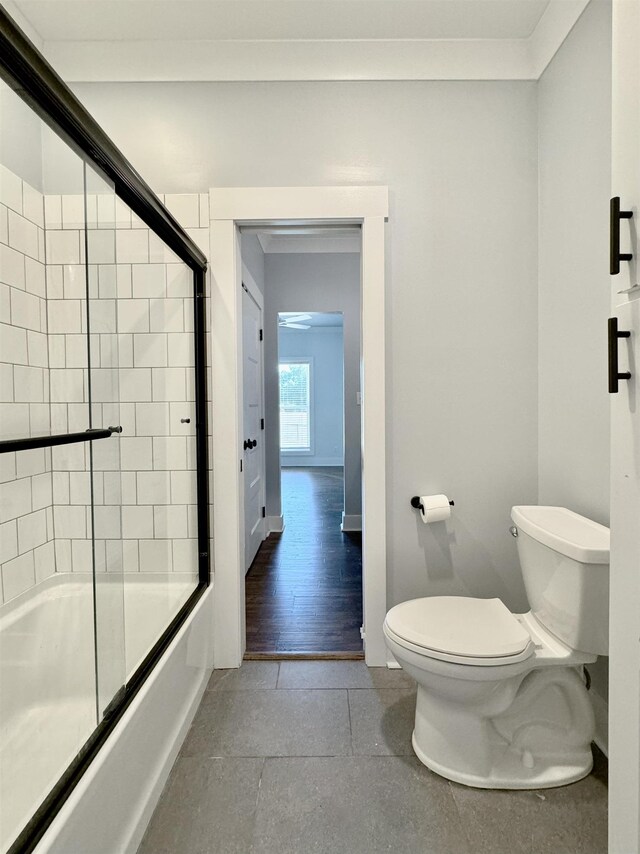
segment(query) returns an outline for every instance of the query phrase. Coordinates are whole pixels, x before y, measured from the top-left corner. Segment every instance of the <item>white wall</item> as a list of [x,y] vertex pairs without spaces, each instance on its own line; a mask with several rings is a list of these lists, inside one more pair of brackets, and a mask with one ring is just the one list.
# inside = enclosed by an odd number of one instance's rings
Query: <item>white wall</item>
[[0,86],[0,115],[2,119],[0,138],[0,163],[38,191],[43,192],[43,174],[42,133],[43,123],[34,111],[28,107],[3,80]]
[[279,362],[285,362],[289,359],[309,358],[312,364],[311,399],[311,441],[312,453],[305,455],[281,453],[281,466],[342,466],[344,461],[344,386],[343,382],[344,358],[343,327],[312,327],[306,330],[279,328]]
[[539,91],[539,502],[562,504],[607,525],[609,521],[609,403],[606,374],[607,320],[609,311],[608,275],[608,204],[610,193],[611,136],[611,11],[609,2],[592,2],[540,80]]
[[[609,522],[609,400],[607,390],[607,341],[606,322],[609,312],[608,237],[608,202],[610,193],[611,135],[611,7],[607,0],[595,0],[588,7],[539,82],[538,108],[539,136],[539,503],[564,505],[608,526]],[[591,668],[595,691],[607,697],[607,659]]]
[[241,234],[241,254],[242,262],[247,268],[260,292],[264,295],[265,268],[264,253],[256,234]]
[[279,397],[277,367],[278,313],[288,311],[342,312],[344,344],[344,463],[345,515],[359,516],[361,512],[361,409],[356,400],[356,394],[360,389],[360,255],[352,253],[314,253],[282,254],[278,253],[265,255],[266,286],[265,291],[265,366],[266,462],[267,515],[276,516],[281,513],[280,484],[279,432],[274,427],[278,422]]
[[[185,193],[213,186],[388,184],[392,210],[387,228],[388,604],[424,594],[453,593],[502,597],[511,608],[527,607],[513,540],[507,533],[511,505],[537,501],[537,125],[536,84],[531,82],[356,82],[348,83],[301,83],[81,84],[73,89],[154,188]],[[408,502],[414,493],[447,491],[456,501],[455,517],[447,532],[421,525]]]

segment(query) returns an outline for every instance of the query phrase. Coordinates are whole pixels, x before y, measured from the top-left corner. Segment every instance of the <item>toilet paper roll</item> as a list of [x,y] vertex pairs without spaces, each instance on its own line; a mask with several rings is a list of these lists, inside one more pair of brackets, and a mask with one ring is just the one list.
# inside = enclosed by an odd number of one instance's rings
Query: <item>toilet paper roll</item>
[[420,496],[421,507],[421,518],[424,523],[428,524],[449,519],[451,514],[451,508],[448,497],[442,494],[434,495]]

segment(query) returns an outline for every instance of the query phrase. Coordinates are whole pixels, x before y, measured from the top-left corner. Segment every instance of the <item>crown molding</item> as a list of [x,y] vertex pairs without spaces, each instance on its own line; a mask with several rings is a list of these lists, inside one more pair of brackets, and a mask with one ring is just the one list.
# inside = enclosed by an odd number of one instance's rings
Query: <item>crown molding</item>
[[537,80],[585,9],[590,0],[551,0],[533,33],[527,39],[479,39],[309,40],[141,41],[45,41],[43,53],[67,82],[173,82],[217,81],[221,82],[318,81],[493,80]]
[[167,82],[171,81],[274,82],[381,80],[532,79],[527,40],[401,40],[315,41],[234,41],[110,42],[45,42],[44,54],[67,82]]
[[2,4],[6,12],[23,32],[42,53],[44,46],[44,41],[38,32],[24,15],[13,0],[2,0]]
[[535,79],[539,79],[573,28],[591,0],[564,0],[560,3],[552,1],[546,9],[532,34],[528,40],[529,60]]

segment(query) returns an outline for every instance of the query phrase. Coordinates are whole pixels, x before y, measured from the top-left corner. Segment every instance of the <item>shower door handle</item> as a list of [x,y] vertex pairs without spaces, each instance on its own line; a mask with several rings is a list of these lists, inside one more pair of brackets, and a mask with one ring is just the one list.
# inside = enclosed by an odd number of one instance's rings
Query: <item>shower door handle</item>
[[108,438],[115,433],[122,433],[122,426],[110,427],[104,428],[89,428],[83,431],[61,434],[55,434],[35,437],[4,440],[0,442],[0,454],[28,450],[61,446],[62,445],[82,443]]
[[608,319],[608,387],[609,393],[618,393],[619,390],[618,385],[620,379],[629,380],[632,374],[628,371],[620,372],[618,362],[618,340],[621,338],[629,338],[631,334],[629,330],[618,331],[618,317],[613,317]]

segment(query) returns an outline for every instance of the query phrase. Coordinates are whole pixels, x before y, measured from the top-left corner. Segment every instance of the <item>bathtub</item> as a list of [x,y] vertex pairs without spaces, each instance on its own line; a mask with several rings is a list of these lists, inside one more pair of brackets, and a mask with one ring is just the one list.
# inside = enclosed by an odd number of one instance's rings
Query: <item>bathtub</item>
[[[149,573],[120,576],[99,573],[96,586],[98,623],[99,687],[96,692],[93,587],[91,573],[56,574],[0,608],[0,852],[5,852],[98,724],[98,713],[111,699],[115,690],[132,674],[195,587],[192,577],[186,574]],[[165,778],[202,693],[211,665],[210,632],[211,587],[207,589],[39,844],[37,852],[134,852]],[[166,689],[168,679],[182,695],[157,699]],[[122,802],[122,794],[135,779],[137,788]],[[135,729],[146,733],[146,739],[130,739]],[[94,830],[108,817],[102,838]],[[91,816],[91,803],[101,816]],[[91,837],[80,838],[92,827]]]

